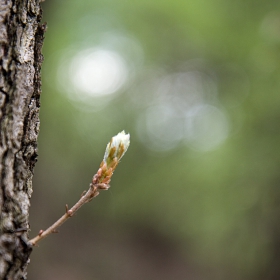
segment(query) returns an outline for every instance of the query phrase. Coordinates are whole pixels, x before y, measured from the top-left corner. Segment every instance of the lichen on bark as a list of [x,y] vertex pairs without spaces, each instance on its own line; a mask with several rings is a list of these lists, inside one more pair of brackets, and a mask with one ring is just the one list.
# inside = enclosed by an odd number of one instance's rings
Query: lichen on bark
[[26,279],[26,269],[32,249],[27,241],[29,228],[28,215],[32,190],[32,181],[34,166],[37,159],[37,139],[39,131],[39,115],[41,87],[40,71],[43,58],[41,52],[45,25],[40,24],[42,13],[39,0],[0,0],[0,216],[0,279]]

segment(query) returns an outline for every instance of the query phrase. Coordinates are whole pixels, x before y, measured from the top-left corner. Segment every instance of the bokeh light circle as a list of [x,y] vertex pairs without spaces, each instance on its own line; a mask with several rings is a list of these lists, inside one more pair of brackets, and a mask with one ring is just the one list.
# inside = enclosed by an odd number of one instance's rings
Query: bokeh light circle
[[224,112],[218,108],[214,106],[206,104],[202,104],[195,107],[187,113],[186,120],[185,133],[185,137],[187,145],[197,150],[204,151],[212,150],[222,144],[228,136],[229,130],[229,123],[227,118]]
[[128,75],[126,66],[123,58],[119,54],[115,52],[110,50],[100,49],[87,49],[89,50],[82,51],[76,54],[72,59],[69,73],[73,86],[81,93],[88,96],[94,97],[98,97],[104,95],[108,95],[113,93],[120,89],[126,80]]
[[140,139],[150,150],[161,151],[167,151],[175,148],[183,138],[183,120],[177,113],[172,106],[162,104],[149,107],[139,116],[138,121],[137,129],[138,135]]

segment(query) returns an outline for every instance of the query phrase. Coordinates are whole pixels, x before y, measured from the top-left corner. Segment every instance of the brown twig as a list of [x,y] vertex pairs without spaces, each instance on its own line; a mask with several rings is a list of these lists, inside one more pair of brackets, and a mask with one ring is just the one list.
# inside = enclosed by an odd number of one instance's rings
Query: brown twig
[[83,206],[86,203],[91,201],[95,197],[99,194],[99,190],[108,190],[110,181],[114,171],[116,168],[120,160],[128,148],[130,143],[130,135],[122,131],[112,138],[110,142],[107,145],[105,152],[104,157],[96,174],[92,177],[92,182],[88,191],[87,192],[83,192],[81,197],[75,205],[69,210],[67,203],[65,214],[52,225],[48,229],[39,231],[38,235],[29,241],[32,246],[34,246],[42,239],[49,235],[49,234],[57,232],[57,228],[61,226],[64,222],[75,214],[79,208]]
[[68,209],[68,205],[66,203],[66,211],[64,215],[48,228],[45,230],[40,230],[38,235],[29,241],[33,247],[34,246],[38,243],[38,242],[52,233],[58,232],[57,231],[58,227],[59,227],[67,220],[75,214],[78,210],[80,208],[86,203],[89,202],[100,193],[99,192],[98,190],[106,190],[111,186],[104,184],[91,184],[89,189],[79,200],[72,208]]

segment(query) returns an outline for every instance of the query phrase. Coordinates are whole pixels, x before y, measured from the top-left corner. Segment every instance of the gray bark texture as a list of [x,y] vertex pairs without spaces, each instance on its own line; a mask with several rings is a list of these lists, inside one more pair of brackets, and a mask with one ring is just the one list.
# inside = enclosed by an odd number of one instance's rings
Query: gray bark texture
[[0,0],[0,279],[10,280],[27,279],[26,269],[32,249],[28,242],[28,232],[29,228],[28,215],[32,190],[32,180],[34,167],[37,157],[37,139],[39,131],[39,116],[41,85],[40,69],[43,58],[41,52],[45,25],[40,24],[42,12],[40,6],[40,0]]

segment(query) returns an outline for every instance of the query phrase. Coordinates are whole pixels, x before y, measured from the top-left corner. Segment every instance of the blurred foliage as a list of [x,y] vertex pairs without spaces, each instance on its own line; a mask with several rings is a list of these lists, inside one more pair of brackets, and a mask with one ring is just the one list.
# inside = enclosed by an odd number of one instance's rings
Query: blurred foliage
[[[109,191],[103,193],[79,211],[78,215],[61,228],[58,235],[51,236],[34,249],[29,270],[29,279],[163,279],[264,279],[271,280],[280,278],[279,262],[280,258],[280,191],[279,187],[280,139],[280,93],[280,5],[278,1],[225,0],[171,1],[113,1],[83,0],[49,1],[43,3],[44,19],[49,24],[44,46],[43,87],[41,102],[41,127],[39,141],[39,160],[36,167],[31,212],[32,237],[40,228],[45,228],[63,213],[65,203],[72,205],[88,186],[102,159],[106,145],[112,136],[124,129],[131,134],[131,146],[114,174]],[[84,100],[73,98],[79,93],[68,76],[68,67],[76,69],[71,59],[82,50],[97,47],[113,51],[123,58],[128,69],[125,83],[114,92],[105,96],[92,96]],[[185,114],[192,112],[200,117],[194,123],[198,139],[185,136]],[[209,122],[205,122],[202,114],[190,110],[198,105],[208,109]]]

